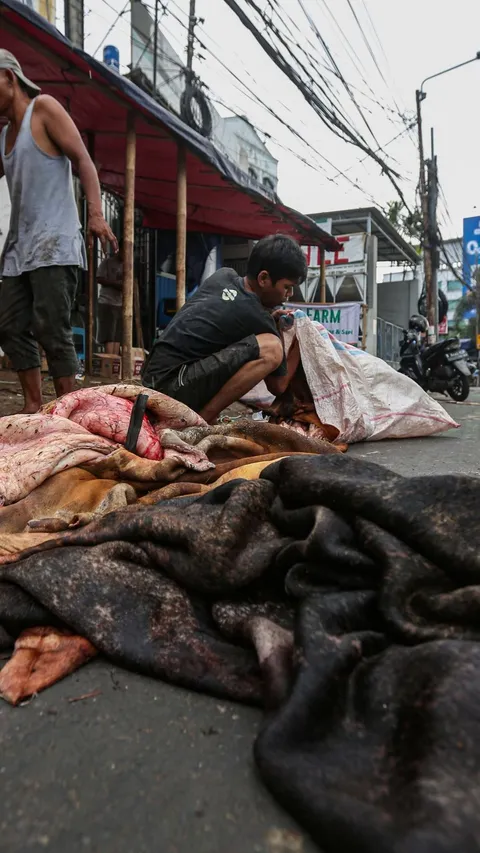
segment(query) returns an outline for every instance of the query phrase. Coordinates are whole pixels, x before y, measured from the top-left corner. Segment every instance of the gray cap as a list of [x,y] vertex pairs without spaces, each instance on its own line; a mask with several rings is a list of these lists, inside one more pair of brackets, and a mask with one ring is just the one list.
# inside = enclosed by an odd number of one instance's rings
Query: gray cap
[[0,70],[9,70],[14,72],[17,77],[24,85],[28,93],[32,97],[34,97],[40,93],[41,89],[25,76],[18,61],[12,53],[4,49],[0,49]]

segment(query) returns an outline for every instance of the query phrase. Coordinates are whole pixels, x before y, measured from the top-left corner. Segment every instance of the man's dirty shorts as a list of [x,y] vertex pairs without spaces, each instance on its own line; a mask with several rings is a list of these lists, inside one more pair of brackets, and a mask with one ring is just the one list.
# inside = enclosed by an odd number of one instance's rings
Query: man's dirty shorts
[[167,395],[183,403],[198,413],[202,410],[234,375],[248,362],[257,360],[260,356],[258,341],[255,335],[251,335],[246,338],[233,344],[226,348],[199,361],[182,365],[172,378],[162,382],[155,382],[155,349],[145,366],[143,377],[143,384]]
[[16,372],[40,367],[40,358],[37,342],[42,346],[46,355],[50,374],[54,379],[75,374],[77,369],[77,359],[72,335],[71,318],[77,287],[77,266],[52,266],[39,268],[16,277],[4,277],[0,289],[0,345],[10,359]]

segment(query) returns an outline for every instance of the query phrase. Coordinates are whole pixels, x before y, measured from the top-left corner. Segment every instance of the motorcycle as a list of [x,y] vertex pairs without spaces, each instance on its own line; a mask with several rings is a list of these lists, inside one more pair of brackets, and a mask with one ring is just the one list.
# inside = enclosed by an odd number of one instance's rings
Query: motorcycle
[[466,352],[460,349],[460,344],[458,338],[452,338],[430,345],[425,345],[417,331],[403,330],[403,338],[400,342],[400,365],[399,372],[409,377],[415,381],[426,391],[448,394],[452,399],[458,402],[465,401],[469,394],[471,382],[471,372],[468,365]]
[[478,383],[479,373],[479,369],[477,361],[467,355],[467,365],[469,369],[470,373],[470,382],[472,386],[476,386]]

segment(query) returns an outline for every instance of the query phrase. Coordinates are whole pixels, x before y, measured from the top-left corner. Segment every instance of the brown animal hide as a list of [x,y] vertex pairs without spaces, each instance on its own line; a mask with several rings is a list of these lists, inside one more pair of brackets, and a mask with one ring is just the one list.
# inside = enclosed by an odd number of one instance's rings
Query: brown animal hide
[[272,405],[268,408],[267,412],[270,416],[270,422],[291,429],[314,439],[332,442],[336,440],[340,431],[332,425],[322,423],[316,412],[312,395],[301,363],[285,392],[276,398]]
[[14,653],[0,673],[0,697],[14,705],[46,688],[77,669],[97,654],[96,649],[86,638],[50,627],[27,629],[16,640]]
[[0,535],[35,529],[39,531],[38,521],[57,518],[61,526],[56,529],[66,529],[80,515],[100,515],[126,505],[136,500],[136,494],[133,488],[127,484],[119,484],[116,480],[98,479],[92,474],[78,468],[72,468],[52,476],[27,496],[13,505],[0,508]]
[[275,424],[242,419],[235,422],[206,427],[193,427],[183,431],[182,438],[207,454],[208,458],[216,464],[237,457],[257,456],[273,453],[289,454],[294,452],[325,454],[337,453],[338,449],[325,440],[311,439]]

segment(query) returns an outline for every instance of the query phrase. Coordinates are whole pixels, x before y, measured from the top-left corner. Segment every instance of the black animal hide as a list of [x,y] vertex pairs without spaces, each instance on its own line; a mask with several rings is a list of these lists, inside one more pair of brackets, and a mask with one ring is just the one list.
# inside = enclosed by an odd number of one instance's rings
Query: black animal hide
[[273,793],[309,831],[326,853],[448,853],[480,850],[480,534],[477,521],[480,479],[456,476],[406,479],[376,466],[339,456],[286,458],[266,469],[259,481],[233,481],[197,499],[178,500],[116,512],[82,530],[33,550],[26,558],[0,567],[0,624],[12,632],[51,619],[87,637],[103,653],[126,666],[197,689],[247,702],[266,701],[268,713],[254,749],[260,772]]

